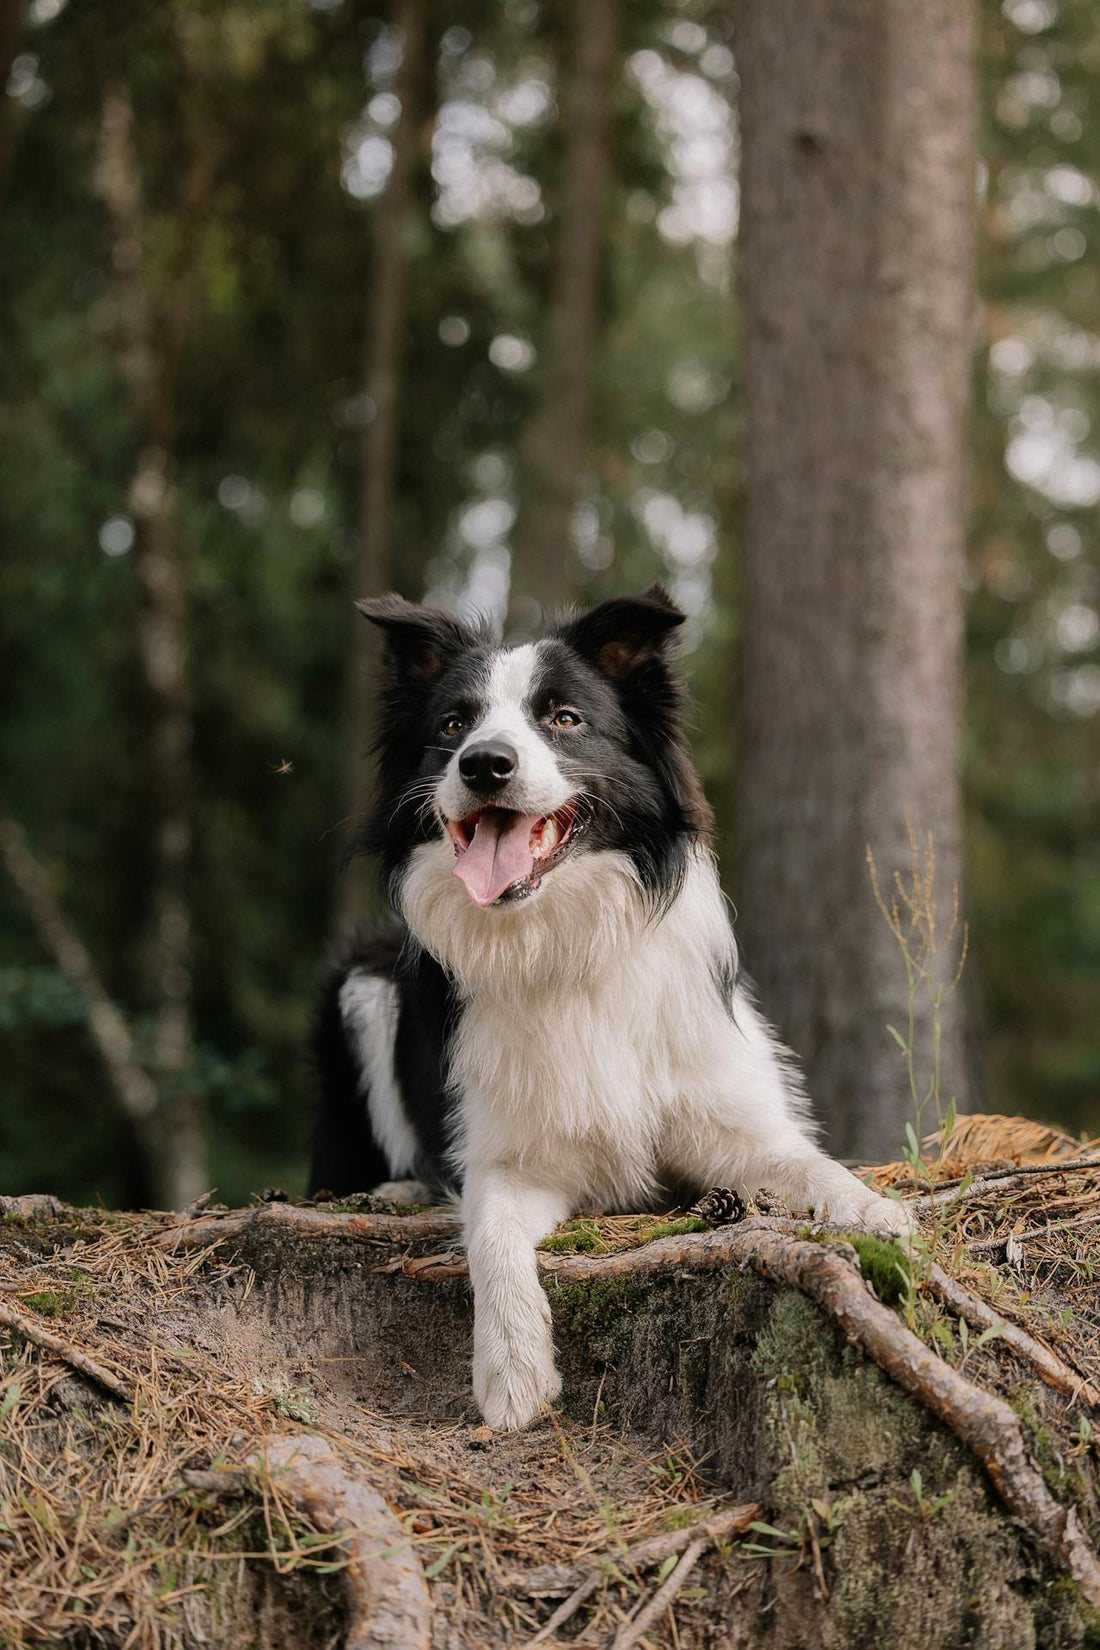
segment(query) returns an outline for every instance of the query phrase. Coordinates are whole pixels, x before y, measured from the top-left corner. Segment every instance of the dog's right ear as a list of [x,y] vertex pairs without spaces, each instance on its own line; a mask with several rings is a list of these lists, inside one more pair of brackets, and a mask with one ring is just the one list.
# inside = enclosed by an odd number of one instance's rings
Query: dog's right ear
[[430,686],[439,680],[447,666],[466,649],[478,643],[478,637],[471,628],[443,611],[411,603],[396,594],[356,602],[357,609],[384,632],[386,666],[399,684],[410,686]]

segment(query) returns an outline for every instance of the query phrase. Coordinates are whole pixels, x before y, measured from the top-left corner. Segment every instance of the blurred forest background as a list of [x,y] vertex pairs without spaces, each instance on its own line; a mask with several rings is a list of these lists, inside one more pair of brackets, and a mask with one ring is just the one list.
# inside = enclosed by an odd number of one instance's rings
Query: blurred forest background
[[[0,294],[5,322],[0,364],[0,775],[8,872],[0,887],[0,1189],[133,1204],[159,1190],[147,1141],[158,1090],[179,1096],[176,1149],[231,1202],[268,1182],[301,1187],[311,1085],[305,1044],[320,955],[344,918],[371,905],[368,883],[338,874],[347,818],[362,803],[360,751],[369,714],[368,638],[352,625],[351,597],[381,587],[491,611],[514,639],[537,633],[543,604],[639,589],[659,576],[687,612],[686,661],[698,702],[696,752],[728,847],[737,792],[733,721],[745,459],[743,359],[735,298],[739,211],[739,46],[729,8],[699,0],[640,0],[582,8],[528,0],[247,0],[172,0],[142,8],[111,0],[0,0]],[[965,984],[977,1106],[1100,1131],[1100,235],[1100,4],[1092,0],[981,0],[977,330],[964,748],[966,906],[972,937]],[[564,507],[556,473],[579,464],[587,478],[581,503],[566,499],[567,553],[547,554]]]

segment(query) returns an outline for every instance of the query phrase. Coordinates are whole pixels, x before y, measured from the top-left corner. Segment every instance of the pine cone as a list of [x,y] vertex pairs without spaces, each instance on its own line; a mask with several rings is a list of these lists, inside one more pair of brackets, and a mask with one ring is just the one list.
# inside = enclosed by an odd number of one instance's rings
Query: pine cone
[[706,1194],[692,1209],[690,1213],[714,1226],[736,1224],[745,1218],[746,1208],[743,1200],[737,1192],[729,1188],[715,1187]]

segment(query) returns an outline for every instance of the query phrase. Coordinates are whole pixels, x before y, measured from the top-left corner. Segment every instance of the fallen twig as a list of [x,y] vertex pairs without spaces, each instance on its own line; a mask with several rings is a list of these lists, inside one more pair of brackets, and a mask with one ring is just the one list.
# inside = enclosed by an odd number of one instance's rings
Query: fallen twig
[[715,1541],[727,1539],[742,1532],[760,1513],[760,1505],[749,1503],[715,1511],[691,1525],[643,1539],[624,1551],[610,1550],[598,1560],[595,1569],[589,1564],[556,1564],[509,1576],[506,1583],[509,1590],[530,1597],[556,1596],[567,1592],[595,1574],[598,1580],[603,1578],[612,1564],[618,1569],[640,1571],[661,1563],[670,1556],[680,1553],[694,1540],[704,1536]]
[[632,1650],[663,1611],[669,1607],[707,1546],[706,1536],[692,1542],[683,1553],[676,1566],[646,1605],[629,1621],[623,1624],[613,1641],[612,1650]]
[[1046,1346],[1020,1326],[1006,1320],[987,1303],[948,1274],[939,1265],[933,1264],[929,1269],[927,1281],[930,1291],[953,1310],[971,1326],[982,1330],[997,1328],[1002,1342],[1027,1361],[1045,1383],[1072,1399],[1094,1407],[1100,1406],[1100,1392],[1092,1382],[1074,1370]]
[[1092,1154],[1086,1157],[1038,1164],[1015,1166],[1011,1170],[997,1171],[975,1177],[967,1185],[964,1177],[933,1192],[907,1201],[907,1206],[917,1214],[944,1207],[961,1199],[978,1197],[990,1190],[1004,1191],[1009,1190],[1035,1176],[1059,1175],[1092,1169],[1100,1172],[1100,1154]]
[[134,1395],[133,1388],[126,1379],[110,1370],[82,1350],[28,1316],[5,1303],[0,1302],[0,1324],[43,1349],[59,1356],[74,1369],[124,1402],[131,1402]]
[[347,1650],[429,1650],[432,1606],[428,1588],[419,1562],[399,1522],[376,1490],[349,1473],[329,1444],[316,1435],[273,1437],[263,1442],[253,1459],[255,1464],[276,1476],[280,1488],[329,1530],[350,1532],[349,1560],[343,1572],[351,1614],[344,1643]]
[[287,1203],[262,1203],[252,1208],[219,1214],[205,1214],[159,1233],[155,1241],[159,1247],[174,1249],[197,1247],[240,1236],[256,1227],[273,1226],[292,1230],[304,1238],[386,1242],[391,1243],[430,1241],[453,1237],[459,1229],[458,1216],[447,1213],[406,1215],[362,1212],[335,1212],[313,1207],[301,1207]]
[[[895,1313],[872,1296],[852,1260],[835,1244],[802,1239],[757,1220],[713,1233],[658,1239],[643,1248],[594,1257],[539,1253],[539,1272],[563,1282],[584,1282],[637,1271],[657,1276],[734,1264],[807,1294],[873,1361],[950,1428],[982,1464],[1003,1502],[1031,1535],[1077,1582],[1088,1602],[1100,1608],[1100,1563],[1073,1507],[1064,1507],[1054,1498],[1028,1456],[1021,1421],[1006,1403],[976,1386],[930,1351]],[[463,1275],[465,1264],[451,1261],[437,1269],[425,1266],[412,1275],[426,1282]]]
[[1010,1242],[1021,1244],[1043,1238],[1056,1233],[1079,1228],[1100,1225],[1100,1208],[1092,1208],[1087,1213],[1061,1221],[1050,1221],[1026,1231],[1006,1233],[994,1238],[974,1240],[967,1245],[970,1252],[975,1255],[994,1253],[1007,1247]]

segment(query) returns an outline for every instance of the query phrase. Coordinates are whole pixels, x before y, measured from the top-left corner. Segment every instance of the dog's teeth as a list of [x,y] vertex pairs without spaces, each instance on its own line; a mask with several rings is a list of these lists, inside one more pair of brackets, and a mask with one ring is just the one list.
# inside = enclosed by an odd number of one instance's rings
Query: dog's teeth
[[534,835],[533,851],[536,858],[546,857],[556,846],[559,839],[559,829],[556,820],[551,816],[546,819]]

